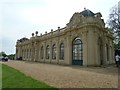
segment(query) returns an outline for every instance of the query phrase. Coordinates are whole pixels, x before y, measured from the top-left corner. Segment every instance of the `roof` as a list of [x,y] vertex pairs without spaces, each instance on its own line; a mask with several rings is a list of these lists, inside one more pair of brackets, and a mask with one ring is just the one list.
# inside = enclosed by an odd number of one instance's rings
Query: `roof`
[[30,39],[27,38],[25,37],[23,38],[22,38],[18,41],[22,42]]
[[95,14],[91,11],[88,9],[86,9],[83,11],[79,13],[86,17],[87,16],[94,16]]

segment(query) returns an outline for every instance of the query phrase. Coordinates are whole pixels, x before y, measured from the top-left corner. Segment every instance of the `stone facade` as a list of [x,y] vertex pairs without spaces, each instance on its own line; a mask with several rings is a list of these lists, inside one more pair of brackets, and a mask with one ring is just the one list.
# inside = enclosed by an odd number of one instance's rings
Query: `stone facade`
[[102,18],[101,20],[101,16],[102,17],[101,13],[94,13],[91,11],[87,9],[85,9],[85,10],[79,13],[79,12],[74,13],[70,20],[68,24],[66,24],[66,27],[62,28],[58,27],[58,29],[54,31],[51,28],[51,32],[47,33],[46,31],[44,35],[41,34],[39,37],[37,30],[35,33],[35,36],[33,32],[31,39],[23,38],[17,41],[16,46],[16,58],[22,57],[23,60],[30,61],[34,61],[47,63],[51,63],[68,65],[72,65],[95,66],[105,65],[112,64],[114,61],[114,55],[113,38],[111,33],[105,28],[105,24]]

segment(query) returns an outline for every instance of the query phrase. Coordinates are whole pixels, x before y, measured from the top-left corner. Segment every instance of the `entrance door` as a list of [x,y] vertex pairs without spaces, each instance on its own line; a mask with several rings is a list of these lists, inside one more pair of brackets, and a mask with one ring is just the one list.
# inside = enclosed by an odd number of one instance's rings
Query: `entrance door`
[[72,64],[75,65],[83,65],[83,55],[82,42],[80,38],[76,38],[73,40],[72,47]]

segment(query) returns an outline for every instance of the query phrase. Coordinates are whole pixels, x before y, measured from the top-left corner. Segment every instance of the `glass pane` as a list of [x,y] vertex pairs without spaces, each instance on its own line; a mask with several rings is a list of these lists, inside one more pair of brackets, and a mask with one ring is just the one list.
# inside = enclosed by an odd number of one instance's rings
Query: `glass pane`
[[64,44],[62,42],[60,45],[60,59],[64,59]]
[[81,42],[80,38],[76,38],[73,42],[73,59],[76,60],[82,60],[82,40]]
[[56,48],[55,43],[52,48],[52,58],[55,59],[56,59]]

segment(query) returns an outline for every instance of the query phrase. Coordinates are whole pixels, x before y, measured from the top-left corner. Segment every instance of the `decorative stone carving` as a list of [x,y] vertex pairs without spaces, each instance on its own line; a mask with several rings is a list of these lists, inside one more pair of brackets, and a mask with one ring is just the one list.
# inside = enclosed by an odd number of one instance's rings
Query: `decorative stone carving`
[[101,13],[99,12],[94,15],[99,18],[102,17]]
[[74,13],[69,22],[67,25],[69,27],[71,27],[72,25],[72,27],[76,25],[77,25],[77,24],[82,22],[82,15],[79,14],[81,13],[76,12],[78,13]]

